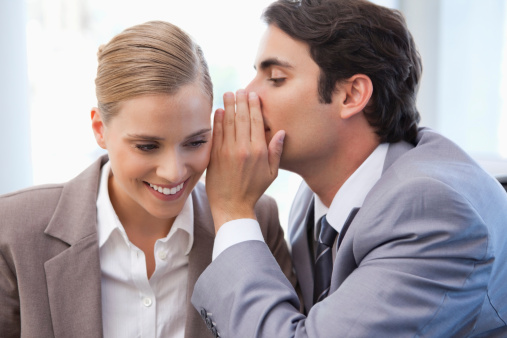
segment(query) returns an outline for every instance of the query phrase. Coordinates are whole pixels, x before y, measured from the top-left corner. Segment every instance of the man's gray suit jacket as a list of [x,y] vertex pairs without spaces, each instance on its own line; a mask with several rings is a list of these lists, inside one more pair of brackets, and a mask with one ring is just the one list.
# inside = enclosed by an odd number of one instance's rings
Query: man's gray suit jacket
[[[102,337],[101,290],[101,273],[99,259],[96,206],[101,167],[108,159],[104,156],[74,179],[64,184],[39,186],[8,194],[0,197],[0,338],[12,337]],[[189,301],[196,279],[211,261],[215,232],[207,198],[203,184],[199,183],[192,193],[194,209],[194,243],[189,255],[188,277],[185,336],[191,338],[212,336],[205,323]],[[261,222],[263,234],[275,256],[289,277],[293,278],[290,258],[279,222],[276,205],[272,199],[264,197],[256,208],[257,216]]]
[[291,210],[289,230],[293,261],[304,302],[305,312],[299,313],[300,303],[294,290],[278,268],[266,245],[259,241],[247,241],[228,248],[209,266],[197,281],[192,298],[194,306],[207,314],[221,337],[465,337],[472,336],[507,337],[507,195],[498,182],[484,171],[455,144],[429,129],[422,129],[414,146],[404,142],[390,144],[381,178],[368,194],[363,204],[348,227],[343,229],[339,237],[329,296],[318,304],[312,305],[313,279],[305,218],[313,194],[304,183],[300,189]]

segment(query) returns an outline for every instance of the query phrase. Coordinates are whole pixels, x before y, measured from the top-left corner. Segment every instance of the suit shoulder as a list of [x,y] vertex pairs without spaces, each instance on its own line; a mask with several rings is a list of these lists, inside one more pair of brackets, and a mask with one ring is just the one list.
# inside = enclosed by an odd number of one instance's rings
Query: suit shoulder
[[278,209],[277,205],[273,197],[267,195],[263,195],[258,201],[255,207],[255,213],[261,229],[265,236],[268,236],[268,233],[279,227],[279,222]]
[[192,199],[193,205],[194,203],[194,208],[196,208],[203,211],[206,210],[206,211],[210,209],[209,205],[209,201],[207,195],[205,186],[202,182],[198,182],[194,188],[191,193]]
[[268,195],[264,194],[263,194],[257,203],[258,206],[275,206],[276,208],[276,202],[274,198]]
[[255,212],[258,218],[261,217],[261,218],[266,217],[276,216],[278,219],[278,209],[277,204],[274,198],[268,195],[265,194],[260,197],[255,206]]
[[4,236],[0,236],[7,239],[17,235],[22,236],[30,231],[35,231],[40,232],[46,227],[54,212],[62,194],[63,184],[50,184],[31,187],[6,194],[0,196],[0,213],[2,217],[0,220],[0,231]]
[[60,196],[64,185],[62,184],[47,184],[27,188],[1,195],[0,196],[0,210],[3,212],[8,212],[14,210],[19,207],[29,204],[31,205],[40,203],[45,205],[57,202]]

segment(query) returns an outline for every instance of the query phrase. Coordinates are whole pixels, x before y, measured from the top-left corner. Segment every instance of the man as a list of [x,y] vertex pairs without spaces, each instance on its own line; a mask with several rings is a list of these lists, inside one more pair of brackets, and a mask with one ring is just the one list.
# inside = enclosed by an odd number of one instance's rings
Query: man
[[[472,159],[453,143],[431,130],[417,127],[419,116],[415,103],[422,66],[415,45],[400,13],[362,0],[279,0],[268,7],[264,15],[268,28],[260,45],[255,64],[257,74],[245,91],[224,94],[224,109],[215,113],[213,149],[207,175],[207,188],[217,234],[213,262],[201,276],[195,286],[192,301],[216,336],[227,337],[415,337],[507,336],[507,268],[507,196],[497,181],[482,170]],[[289,220],[289,237],[303,305],[262,241],[253,211],[256,200],[276,176],[278,166],[301,175],[304,181],[295,198]]]

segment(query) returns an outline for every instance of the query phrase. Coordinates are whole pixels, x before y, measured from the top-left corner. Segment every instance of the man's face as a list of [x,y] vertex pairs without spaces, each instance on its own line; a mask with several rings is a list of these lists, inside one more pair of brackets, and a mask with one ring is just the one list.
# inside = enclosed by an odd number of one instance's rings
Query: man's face
[[260,97],[265,127],[266,139],[268,143],[278,130],[285,130],[286,134],[280,167],[300,174],[310,166],[318,163],[321,158],[329,155],[331,149],[337,145],[340,121],[339,116],[339,98],[337,92],[333,97],[333,102],[329,104],[324,104],[319,101],[318,85],[320,69],[310,56],[308,45],[300,41],[294,40],[276,26],[269,25],[260,43],[255,63],[256,75],[245,90],[256,92]]

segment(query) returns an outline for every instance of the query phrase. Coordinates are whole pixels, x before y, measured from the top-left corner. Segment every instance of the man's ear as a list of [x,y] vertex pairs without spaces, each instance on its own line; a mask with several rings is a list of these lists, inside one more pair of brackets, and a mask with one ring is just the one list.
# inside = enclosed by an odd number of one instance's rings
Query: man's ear
[[105,134],[104,136],[105,130],[105,126],[100,115],[99,110],[98,108],[94,107],[91,111],[92,128],[97,143],[101,148],[106,149],[107,149],[105,139]]
[[340,113],[341,119],[347,119],[363,111],[363,110],[368,104],[373,92],[373,88],[371,80],[369,77],[363,74],[356,74],[344,82],[339,85],[338,92],[342,92],[344,96],[341,96],[342,102],[342,108]]

